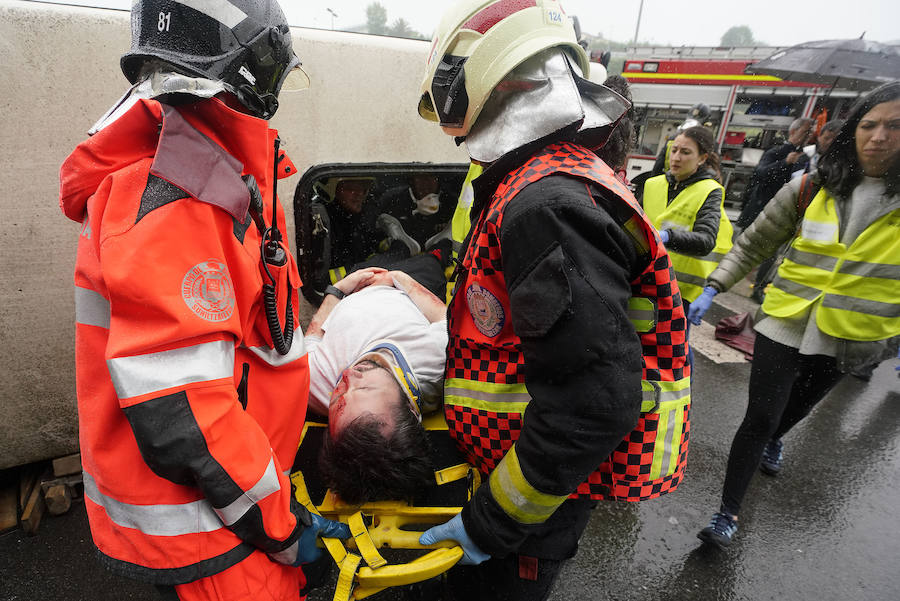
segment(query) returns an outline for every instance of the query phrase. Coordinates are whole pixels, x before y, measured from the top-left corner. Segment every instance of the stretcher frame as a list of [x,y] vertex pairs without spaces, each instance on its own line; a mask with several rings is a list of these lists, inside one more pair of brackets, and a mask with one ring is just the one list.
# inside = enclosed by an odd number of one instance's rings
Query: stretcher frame
[[[460,498],[461,503],[445,506],[414,506],[404,501],[382,501],[353,505],[345,504],[330,490],[326,491],[323,499],[317,504],[312,499],[301,469],[294,469],[290,476],[296,500],[312,512],[350,525],[352,537],[345,541],[335,538],[323,538],[324,546],[339,570],[333,601],[352,601],[366,598],[389,587],[409,585],[427,580],[446,572],[462,558],[463,549],[452,541],[440,541],[432,545],[421,545],[418,540],[425,528],[447,522],[459,513],[481,483],[481,474],[469,463],[456,463],[435,471],[435,483],[437,487],[467,479],[466,498]],[[429,551],[407,563],[389,564],[378,550],[382,548]],[[430,432],[447,432],[448,428],[441,412],[424,417],[423,426]],[[301,447],[311,428],[326,428],[327,424],[308,421],[304,427]]]

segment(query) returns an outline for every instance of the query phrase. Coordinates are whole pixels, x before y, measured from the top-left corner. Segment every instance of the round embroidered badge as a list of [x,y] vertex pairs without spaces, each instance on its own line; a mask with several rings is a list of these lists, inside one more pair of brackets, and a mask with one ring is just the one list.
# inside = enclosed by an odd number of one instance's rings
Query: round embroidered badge
[[502,329],[505,322],[505,314],[502,304],[490,291],[481,287],[476,283],[470,286],[466,293],[466,299],[469,310],[477,329],[484,335],[488,337],[496,337]]
[[185,275],[182,282],[182,296],[186,304],[196,315],[208,321],[217,322],[227,320],[233,313],[236,302],[234,289],[224,263],[216,259],[209,259],[192,267]]

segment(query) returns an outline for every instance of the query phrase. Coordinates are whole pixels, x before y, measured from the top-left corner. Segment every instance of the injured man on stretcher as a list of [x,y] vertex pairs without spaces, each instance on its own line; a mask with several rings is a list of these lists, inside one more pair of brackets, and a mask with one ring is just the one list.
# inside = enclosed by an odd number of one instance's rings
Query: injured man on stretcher
[[444,303],[416,280],[427,281],[435,274],[444,283],[440,263],[427,253],[407,260],[396,271],[373,267],[357,270],[327,289],[322,303],[308,326],[305,341],[309,356],[310,379],[309,410],[328,417],[328,430],[318,463],[326,484],[346,503],[355,504],[380,500],[411,499],[434,479],[426,433],[421,424],[422,414],[440,408],[447,341]]

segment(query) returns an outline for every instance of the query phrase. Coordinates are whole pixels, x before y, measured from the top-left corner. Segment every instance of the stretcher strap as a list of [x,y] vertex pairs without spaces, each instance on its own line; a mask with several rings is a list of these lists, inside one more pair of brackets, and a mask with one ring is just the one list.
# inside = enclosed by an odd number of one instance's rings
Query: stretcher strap
[[311,512],[319,513],[316,508],[309,495],[302,472],[298,471],[290,475],[291,482],[294,486],[294,496],[297,501]]
[[435,479],[438,485],[441,485],[456,481],[467,477],[471,466],[467,462],[439,470],[435,471]]
[[340,563],[340,570],[333,599],[335,601],[350,601],[353,589],[355,576],[359,567],[362,557],[352,553],[348,553]]
[[367,565],[372,568],[377,568],[387,564],[387,562],[380,554],[370,536],[364,522],[362,513],[358,511],[351,516],[348,521],[351,532],[357,547],[362,556],[365,560]]
[[[321,515],[317,508],[311,500],[302,472],[298,471],[290,475],[290,479],[294,487],[294,496],[297,501],[311,512]],[[337,538],[329,538],[323,537],[322,540],[325,547],[335,562],[339,565],[345,559],[347,554],[346,549],[342,541]]]

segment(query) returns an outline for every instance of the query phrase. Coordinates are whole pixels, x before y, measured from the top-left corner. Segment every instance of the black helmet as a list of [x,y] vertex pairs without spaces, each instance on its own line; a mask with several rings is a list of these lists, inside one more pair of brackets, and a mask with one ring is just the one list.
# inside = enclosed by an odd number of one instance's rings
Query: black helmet
[[709,119],[710,113],[710,109],[706,104],[702,103],[697,103],[692,106],[689,115],[689,117],[694,119],[700,122],[701,124]]
[[222,82],[252,114],[265,119],[271,118],[278,106],[277,97],[288,74],[301,64],[292,49],[291,33],[281,8],[275,0],[136,0],[131,10],[132,41],[131,50],[121,58],[121,68],[130,82],[135,83],[142,77],[142,70],[147,63],[162,63],[181,73]]

